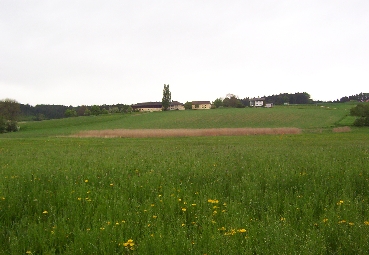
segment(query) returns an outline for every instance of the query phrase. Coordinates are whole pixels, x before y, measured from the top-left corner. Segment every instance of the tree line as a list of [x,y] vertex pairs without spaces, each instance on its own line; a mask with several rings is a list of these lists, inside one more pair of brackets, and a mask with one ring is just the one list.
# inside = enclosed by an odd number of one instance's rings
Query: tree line
[[[292,94],[286,93],[282,93],[277,95],[265,96],[263,98],[265,103],[271,103],[275,105],[292,104],[309,104],[314,102],[310,99],[310,95],[305,92],[300,93],[296,93]],[[248,97],[241,99],[236,96],[237,95],[231,94],[227,94],[225,98],[219,98],[215,99],[212,103],[214,108],[224,107],[241,108],[245,107],[250,106],[250,102],[252,99]]]
[[365,102],[369,100],[369,93],[362,93],[361,91],[361,93],[354,95],[341,97],[341,98],[334,101],[335,102],[340,102],[342,103],[352,101]]
[[105,105],[96,105],[88,106],[84,105],[75,107],[71,106],[57,105],[46,105],[42,104],[40,105],[32,106],[28,104],[20,104],[20,120],[33,120],[37,121],[49,119],[58,119],[66,117],[71,117],[84,116],[104,114],[113,113],[127,113],[132,112],[132,107],[129,105],[123,104]]

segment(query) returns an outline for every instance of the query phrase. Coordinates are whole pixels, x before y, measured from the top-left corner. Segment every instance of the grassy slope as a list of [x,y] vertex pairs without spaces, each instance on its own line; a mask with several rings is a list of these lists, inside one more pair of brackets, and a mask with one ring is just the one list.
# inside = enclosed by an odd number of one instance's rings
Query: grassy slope
[[54,120],[50,120],[39,122],[30,122],[20,123],[21,128],[21,132],[10,134],[3,134],[2,137],[52,136],[59,135],[68,135],[83,130],[122,129],[145,129],[186,128],[236,128],[249,127],[254,128],[293,127],[305,129],[329,128],[338,125],[349,125],[354,119],[346,117],[352,105],[348,104],[330,104],[329,107],[312,105],[275,107],[271,109],[261,108],[227,109],[184,111],[159,112],[139,114],[118,114],[95,116],[82,117]]

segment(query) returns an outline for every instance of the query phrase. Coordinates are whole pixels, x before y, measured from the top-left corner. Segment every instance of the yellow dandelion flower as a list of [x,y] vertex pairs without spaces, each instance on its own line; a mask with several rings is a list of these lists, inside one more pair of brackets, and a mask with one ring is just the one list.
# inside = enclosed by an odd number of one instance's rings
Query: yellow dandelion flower
[[26,254],[32,254],[32,252],[30,251],[26,251]]
[[196,206],[196,204],[191,204],[191,206]]
[[245,233],[246,231],[246,229],[239,229],[238,232],[241,233]]
[[87,179],[83,182],[88,183],[88,180]]
[[155,215],[152,216],[155,220],[158,216]]
[[339,200],[341,201],[337,202],[337,205],[341,205],[345,202],[343,200]]
[[44,210],[46,211],[41,212],[44,214],[48,214],[48,211]]
[[349,225],[351,226],[356,225],[352,222],[350,222]]
[[324,221],[323,222],[325,223],[329,220],[326,218],[322,220]]
[[186,225],[183,223],[180,225],[183,227]]
[[115,184],[111,183],[110,186],[113,186]]
[[131,239],[130,238],[127,242],[123,243],[123,246],[127,248],[127,249],[134,250],[134,246],[135,244],[133,240]]
[[186,208],[182,208],[182,210],[184,213],[187,209]]
[[369,225],[369,221],[364,221],[364,225],[368,225],[367,226]]
[[283,216],[282,218],[281,216],[280,221],[285,221],[286,220]]

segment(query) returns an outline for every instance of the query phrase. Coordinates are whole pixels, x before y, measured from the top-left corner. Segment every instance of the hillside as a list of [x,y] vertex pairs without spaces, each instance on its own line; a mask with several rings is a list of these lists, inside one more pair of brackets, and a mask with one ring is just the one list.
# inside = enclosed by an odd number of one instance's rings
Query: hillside
[[196,110],[159,112],[149,113],[119,114],[114,114],[95,116],[89,116],[33,122],[20,122],[21,131],[15,133],[3,134],[2,137],[38,137],[68,135],[81,131],[90,130],[119,129],[197,129],[220,128],[275,128],[292,127],[307,130],[330,128],[337,126],[347,125],[351,125],[353,121],[352,117],[348,116],[352,104],[327,104],[323,105],[278,106],[270,109],[262,108],[228,108],[208,110]]

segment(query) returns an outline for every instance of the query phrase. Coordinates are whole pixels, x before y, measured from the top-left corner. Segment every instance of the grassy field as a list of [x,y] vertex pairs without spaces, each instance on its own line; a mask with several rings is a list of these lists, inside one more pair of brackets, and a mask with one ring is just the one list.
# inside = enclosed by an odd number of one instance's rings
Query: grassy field
[[[343,133],[330,132],[342,122],[350,123],[346,107],[303,106],[267,109],[223,109],[207,111],[193,111],[128,115],[115,115],[66,119],[21,124],[21,132],[0,136],[0,254],[254,254],[367,254],[369,250],[369,162],[368,128],[356,129]],[[84,138],[56,137],[90,129],[97,130],[119,128],[179,128],[263,127],[297,127],[305,130],[302,134],[282,135],[144,138]],[[177,122],[168,127],[169,120]]]
[[79,117],[73,118],[20,123],[22,132],[7,134],[3,134],[2,137],[40,137],[45,136],[68,135],[84,130],[126,129],[176,129],[180,128],[187,129],[228,128],[279,128],[290,127],[299,128],[307,130],[327,129],[340,125],[351,125],[354,119],[348,115],[352,104],[331,104],[323,105],[278,106],[270,109],[262,108],[221,109],[202,111],[180,111],[158,112],[139,114],[119,114]]

